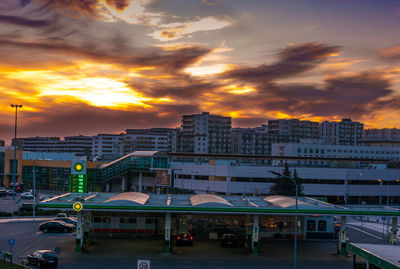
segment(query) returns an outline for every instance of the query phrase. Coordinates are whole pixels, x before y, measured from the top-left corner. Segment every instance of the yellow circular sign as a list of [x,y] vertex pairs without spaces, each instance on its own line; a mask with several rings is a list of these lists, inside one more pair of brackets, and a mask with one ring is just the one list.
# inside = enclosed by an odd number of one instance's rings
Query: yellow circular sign
[[73,209],[76,211],[81,211],[83,207],[82,203],[80,202],[75,202],[73,205]]
[[81,163],[77,163],[74,165],[74,169],[79,172],[83,170],[83,165]]

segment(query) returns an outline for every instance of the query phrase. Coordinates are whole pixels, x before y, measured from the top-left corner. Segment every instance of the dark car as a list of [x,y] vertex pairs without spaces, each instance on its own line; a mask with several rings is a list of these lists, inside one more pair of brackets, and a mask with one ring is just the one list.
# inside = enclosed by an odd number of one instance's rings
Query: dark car
[[193,246],[193,235],[192,237],[190,233],[182,233],[177,236],[176,245],[179,246]]
[[33,210],[34,204],[30,202],[23,202],[19,207],[19,211],[24,212],[34,211]]
[[13,195],[13,190],[7,190],[6,194],[7,192],[7,195]]
[[6,196],[7,194],[7,190],[5,188],[1,187],[0,188],[0,196]]
[[68,224],[72,224],[72,225],[76,226],[77,222],[77,220],[73,218],[69,217],[55,217],[57,218],[53,218],[53,220],[56,220],[64,222]]
[[68,232],[72,232],[75,230],[75,226],[71,224],[68,224],[64,222],[56,220],[52,220],[40,224],[39,226],[39,230],[45,232],[45,233],[50,232],[63,232],[67,233]]
[[42,267],[46,266],[57,267],[58,260],[56,254],[53,252],[49,250],[38,250],[27,256],[27,260],[28,264],[32,264],[37,266],[38,267]]
[[224,234],[222,238],[221,245],[223,247],[236,247],[238,243],[237,244],[237,239],[235,235],[233,234]]
[[[15,184],[15,192],[20,193],[24,192],[25,188],[25,187],[24,183],[20,183],[18,182],[16,183]],[[13,190],[13,183],[11,183],[10,186],[10,190]]]

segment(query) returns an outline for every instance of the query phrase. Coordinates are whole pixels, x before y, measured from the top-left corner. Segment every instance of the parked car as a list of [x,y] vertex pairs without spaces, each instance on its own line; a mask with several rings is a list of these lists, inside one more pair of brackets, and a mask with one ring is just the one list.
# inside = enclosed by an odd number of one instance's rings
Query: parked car
[[28,264],[32,264],[37,266],[38,267],[49,266],[53,267],[57,267],[58,259],[55,253],[49,250],[37,250],[27,256],[27,260]]
[[5,188],[1,187],[0,188],[0,196],[6,196],[7,194],[7,190]]
[[239,244],[238,243],[236,236],[233,234],[223,234],[221,244],[222,247],[235,247]]
[[19,207],[19,211],[24,212],[34,211],[33,210],[34,204],[31,202],[24,202],[22,203],[21,203]]
[[11,190],[7,190],[7,195],[11,195],[10,196],[13,194],[13,190],[9,189]]
[[59,213],[55,216],[58,217],[60,217],[67,218],[67,214],[65,213]]
[[[15,185],[15,192],[20,193],[24,192],[25,188],[25,187],[24,183],[20,183],[18,181]],[[13,188],[13,183],[11,183],[10,186],[10,190],[14,189]]]
[[193,246],[193,236],[189,233],[182,233],[177,236],[176,245],[179,246],[184,246],[188,245],[189,246]]
[[32,193],[30,192],[25,192],[21,194],[21,199],[33,199],[34,197]]
[[56,220],[64,222],[68,224],[71,224],[75,226],[77,225],[77,220],[75,218],[69,217],[55,217],[57,218],[53,218],[53,220]]
[[75,226],[71,224],[68,224],[64,222],[57,220],[52,220],[40,224],[39,226],[39,230],[45,232],[45,233],[50,232],[63,232],[67,233],[68,232],[72,232],[75,230]]

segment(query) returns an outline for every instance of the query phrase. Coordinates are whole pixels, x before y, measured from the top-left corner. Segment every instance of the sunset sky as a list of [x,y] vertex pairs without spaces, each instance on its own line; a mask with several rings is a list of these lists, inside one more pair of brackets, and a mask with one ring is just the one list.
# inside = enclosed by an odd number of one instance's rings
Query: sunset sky
[[254,127],[266,123],[267,119],[286,118],[321,121],[349,118],[365,123],[367,128],[400,127],[400,1],[396,0],[245,0],[58,0],[0,0],[0,138],[9,141],[14,134],[14,110],[10,107],[10,103],[25,105],[19,110],[18,137],[43,136],[94,135],[100,133],[118,133],[128,128],[177,127],[183,114],[207,112],[232,117],[234,127]]

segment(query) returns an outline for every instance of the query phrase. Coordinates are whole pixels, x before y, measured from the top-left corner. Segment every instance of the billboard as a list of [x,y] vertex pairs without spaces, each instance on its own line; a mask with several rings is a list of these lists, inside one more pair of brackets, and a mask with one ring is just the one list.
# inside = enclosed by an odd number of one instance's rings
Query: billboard
[[169,174],[169,170],[157,170],[157,186],[171,186],[171,175]]

